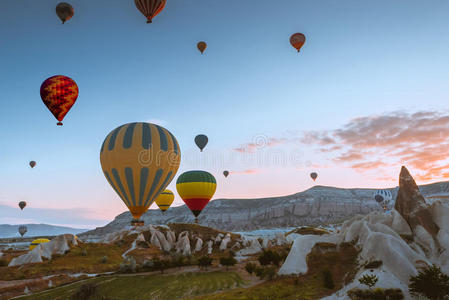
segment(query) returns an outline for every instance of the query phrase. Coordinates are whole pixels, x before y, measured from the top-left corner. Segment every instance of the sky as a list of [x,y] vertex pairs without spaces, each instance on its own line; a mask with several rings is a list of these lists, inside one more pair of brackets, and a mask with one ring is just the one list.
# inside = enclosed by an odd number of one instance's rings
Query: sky
[[[216,175],[218,186],[214,198],[252,198],[286,195],[305,190],[317,184],[347,188],[354,187],[386,188],[396,186],[401,165],[406,165],[419,184],[449,179],[449,161],[446,157],[449,140],[449,55],[449,1],[397,0],[393,1],[327,0],[302,1],[232,0],[168,0],[165,8],[149,25],[131,0],[72,0],[75,16],[63,26],[55,13],[56,0],[1,0],[0,5],[0,120],[1,131],[0,164],[0,224],[44,223],[87,228],[104,225],[127,209],[104,178],[99,161],[99,150],[106,135],[119,125],[137,121],[151,122],[165,127],[175,135],[181,147],[182,157],[178,175],[187,170],[202,169]],[[79,86],[79,98],[60,127],[40,99],[39,86],[48,77],[61,74],[73,78]],[[306,35],[306,43],[299,54],[289,45],[289,36],[299,31]],[[209,144],[201,154],[192,140],[200,133],[209,135]],[[196,43],[203,40],[209,45],[202,56],[196,48]],[[21,200],[27,201],[28,207],[21,212],[16,205]],[[315,170],[320,175],[314,183],[308,175]],[[27,165],[30,160],[38,161],[34,170]],[[177,195],[174,205],[183,205],[182,201]],[[231,174],[225,179],[221,173],[228,169]],[[168,187],[175,191],[175,179]]]

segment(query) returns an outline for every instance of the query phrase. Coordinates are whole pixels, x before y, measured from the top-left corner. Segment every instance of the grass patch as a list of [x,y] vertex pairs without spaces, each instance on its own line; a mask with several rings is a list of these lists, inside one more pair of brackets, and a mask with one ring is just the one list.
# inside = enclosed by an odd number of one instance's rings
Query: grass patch
[[245,283],[238,274],[231,272],[210,272],[208,273],[188,273],[177,275],[156,275],[146,276],[142,275],[130,276],[108,276],[100,277],[50,290],[42,293],[21,298],[22,299],[45,300],[43,299],[61,300],[70,299],[82,289],[82,286],[88,284],[95,287],[94,294],[88,299],[93,300],[100,300],[104,298],[134,300],[149,299],[171,300],[175,299],[190,298],[200,295],[213,293],[217,291],[224,290],[241,286]]

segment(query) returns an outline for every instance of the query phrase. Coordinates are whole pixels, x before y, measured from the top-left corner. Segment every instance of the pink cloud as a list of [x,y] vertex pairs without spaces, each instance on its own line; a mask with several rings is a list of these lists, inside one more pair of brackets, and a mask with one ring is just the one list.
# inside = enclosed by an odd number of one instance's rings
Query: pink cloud
[[265,148],[272,147],[288,142],[288,139],[284,138],[274,138],[260,135],[254,137],[252,142],[244,144],[237,148],[232,149],[240,153],[253,153],[257,150],[260,150]]
[[246,169],[248,170],[238,171],[231,171],[230,174],[242,174],[246,175],[251,174],[261,173],[261,170],[255,169]]
[[352,168],[362,172],[403,164],[413,167],[417,172],[416,179],[425,180],[448,178],[449,161],[447,161],[447,150],[449,146],[449,115],[434,111],[427,111],[412,113],[398,111],[380,116],[370,116],[353,119],[341,128],[330,131],[317,131],[305,132],[301,139],[302,143],[319,146],[321,152],[329,154],[334,162],[338,163],[347,164]]

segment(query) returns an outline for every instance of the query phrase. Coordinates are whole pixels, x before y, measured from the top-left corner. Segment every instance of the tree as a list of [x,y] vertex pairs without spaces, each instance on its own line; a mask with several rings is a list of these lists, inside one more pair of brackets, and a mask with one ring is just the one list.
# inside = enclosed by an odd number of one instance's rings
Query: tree
[[278,253],[271,250],[264,250],[263,252],[258,258],[259,263],[264,266],[267,265],[272,264],[278,267],[281,260],[281,256]]
[[251,276],[254,273],[257,267],[256,264],[252,263],[248,263],[245,265],[245,269]]
[[445,297],[449,296],[449,276],[443,273],[439,267],[435,265],[432,265],[421,271],[415,276],[410,276],[410,282],[409,289],[410,293],[423,295],[432,300],[436,300],[445,299]]
[[211,257],[207,256],[202,256],[204,257],[200,257],[198,261],[198,266],[199,266],[201,270],[201,268],[205,268],[207,271],[207,267],[212,265],[212,263],[213,259]]
[[323,272],[323,284],[325,288],[329,289],[333,289],[335,286],[333,279],[332,273],[331,273],[329,269],[325,269]]
[[369,287],[370,290],[373,286],[374,287],[378,280],[378,277],[375,275],[370,275],[366,274],[360,278],[359,281],[360,283],[365,285]]
[[164,260],[160,260],[159,258],[155,258],[151,261],[153,262],[153,267],[158,270],[160,270],[161,274],[163,274],[165,269],[166,269],[169,265],[168,261]]
[[227,256],[229,257],[221,257],[220,259],[220,263],[221,265],[226,267],[226,271],[228,271],[229,266],[234,266],[237,262],[235,258],[231,256]]

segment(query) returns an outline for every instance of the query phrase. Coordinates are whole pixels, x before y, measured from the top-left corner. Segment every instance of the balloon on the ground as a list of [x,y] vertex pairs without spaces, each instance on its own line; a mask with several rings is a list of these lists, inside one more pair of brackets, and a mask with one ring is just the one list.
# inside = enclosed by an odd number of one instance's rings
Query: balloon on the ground
[[42,84],[40,90],[40,94],[43,102],[58,121],[57,125],[61,126],[64,118],[76,101],[79,91],[76,82],[72,79],[66,76],[60,75],[56,75],[45,80]]
[[29,164],[31,168],[34,168],[36,166],[36,162],[34,161],[30,161]]
[[312,172],[310,175],[311,178],[315,181],[317,179],[318,175],[316,172]]
[[126,205],[134,218],[132,222],[133,225],[143,225],[143,221],[139,220],[159,195],[171,182],[179,167],[181,156],[180,148],[176,139],[167,129],[151,123],[138,122],[125,124],[111,131],[106,137],[100,150],[100,161],[105,176],[107,180]]
[[72,18],[74,14],[74,10],[72,6],[68,3],[64,2],[60,2],[56,7],[56,13],[61,20],[63,24],[67,21]]
[[201,152],[204,149],[208,142],[208,138],[207,136],[203,134],[200,134],[196,136],[194,140],[196,145],[197,145]]
[[374,198],[377,203],[381,206],[383,210],[390,210],[392,207],[394,203],[393,198],[391,191],[387,190],[377,190],[374,194]]
[[202,53],[200,54],[203,54],[207,47],[207,43],[203,41],[199,41],[201,42],[198,42],[197,46],[198,50]]
[[216,181],[213,175],[205,171],[189,171],[180,175],[177,180],[176,186],[178,193],[182,199],[195,216],[197,222],[197,217],[208,203],[213,196],[216,190]]
[[138,9],[147,19],[147,23],[152,23],[152,19],[161,12],[164,8],[166,4],[166,0],[134,0],[135,4]]
[[30,245],[29,248],[29,250],[32,250],[40,244],[46,243],[51,241],[49,239],[41,238],[39,239],[33,240]]
[[229,171],[224,171],[223,174],[225,177],[228,177],[229,173]]
[[290,38],[290,42],[293,47],[294,47],[299,53],[304,44],[306,39],[304,34],[300,33],[294,33]]
[[20,201],[18,205],[19,205],[20,209],[22,210],[26,207],[27,203],[24,201]]
[[166,189],[157,197],[155,201],[160,210],[164,212],[170,207],[173,202],[175,197],[172,191],[167,189]]
[[21,225],[20,227],[19,225],[18,231],[21,236],[22,238],[27,231],[27,227],[23,225]]

